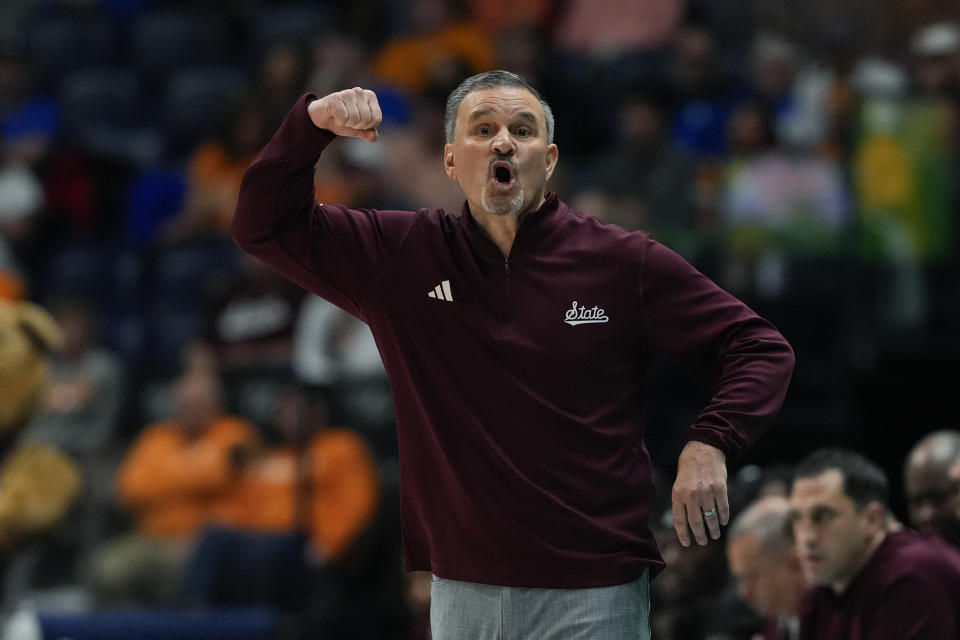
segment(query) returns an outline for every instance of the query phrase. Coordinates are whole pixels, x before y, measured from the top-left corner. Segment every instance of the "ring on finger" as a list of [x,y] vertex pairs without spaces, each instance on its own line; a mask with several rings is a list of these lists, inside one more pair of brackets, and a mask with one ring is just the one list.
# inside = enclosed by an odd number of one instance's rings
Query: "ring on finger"
[[704,517],[711,518],[716,516],[717,515],[717,511],[716,506],[708,511],[702,511]]

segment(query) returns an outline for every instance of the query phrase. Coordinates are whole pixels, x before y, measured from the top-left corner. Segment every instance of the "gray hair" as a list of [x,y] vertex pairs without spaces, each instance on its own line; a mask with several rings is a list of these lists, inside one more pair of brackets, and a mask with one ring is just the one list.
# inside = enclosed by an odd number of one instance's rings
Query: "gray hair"
[[553,143],[555,124],[552,110],[536,89],[521,76],[511,72],[502,70],[493,70],[474,75],[466,79],[455,89],[451,92],[447,100],[444,122],[445,135],[447,143],[452,143],[455,137],[458,111],[460,105],[465,97],[474,90],[491,89],[506,87],[517,87],[527,90],[539,101],[544,113],[546,124],[546,137],[548,145]]
[[740,537],[753,536],[763,549],[771,551],[782,551],[792,546],[791,522],[790,507],[787,499],[779,496],[768,496],[755,501],[744,510],[733,522],[727,535],[728,543]]

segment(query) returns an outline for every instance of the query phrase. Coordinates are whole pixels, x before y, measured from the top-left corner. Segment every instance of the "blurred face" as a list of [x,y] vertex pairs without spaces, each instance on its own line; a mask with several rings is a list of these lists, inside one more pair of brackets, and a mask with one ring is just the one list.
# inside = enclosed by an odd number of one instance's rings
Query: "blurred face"
[[905,486],[911,524],[919,530],[934,533],[940,533],[944,526],[960,517],[960,482],[951,478],[934,465],[921,462],[908,465],[905,475]]
[[198,435],[206,429],[210,421],[220,413],[220,398],[216,383],[210,376],[199,373],[192,373],[185,376],[179,381],[175,390],[175,412],[176,420],[185,431],[192,435]]
[[458,181],[474,214],[482,212],[496,216],[515,215],[538,207],[543,202],[545,186],[555,167],[557,156],[557,145],[547,144],[545,116],[538,100],[526,89],[513,87],[475,90],[466,96],[459,106],[454,142],[446,145],[444,153],[445,167],[449,177]]
[[659,116],[656,111],[651,105],[641,102],[633,102],[625,105],[621,111],[621,126],[624,136],[635,143],[644,146],[657,142],[661,135],[661,126]]
[[729,569],[737,582],[739,595],[754,611],[764,616],[796,615],[805,586],[797,561],[796,551],[789,547],[778,551],[765,549],[753,535],[745,535],[730,541],[727,550]]
[[763,115],[756,109],[751,107],[742,107],[734,112],[728,125],[728,137],[732,146],[739,152],[750,152],[762,150],[765,140],[765,124]]
[[78,309],[70,309],[55,314],[64,336],[64,342],[61,354],[67,358],[75,357],[84,353],[90,344],[92,328],[90,324],[90,319],[85,312]]
[[838,470],[829,470],[813,478],[800,478],[795,481],[790,498],[793,531],[800,563],[807,581],[812,584],[836,587],[848,583],[872,552],[871,541],[883,525],[882,507],[874,503],[858,509],[853,501],[843,492],[844,482],[842,473]]

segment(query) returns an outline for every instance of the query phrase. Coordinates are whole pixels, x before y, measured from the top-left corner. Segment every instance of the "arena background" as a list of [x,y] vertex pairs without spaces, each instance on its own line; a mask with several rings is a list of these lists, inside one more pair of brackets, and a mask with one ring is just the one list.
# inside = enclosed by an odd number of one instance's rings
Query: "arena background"
[[[328,406],[331,423],[354,427],[369,443],[381,470],[388,512],[395,499],[396,447],[385,380],[355,326],[332,310],[305,311],[306,299],[242,259],[226,232],[242,170],[300,95],[360,86],[376,90],[386,115],[380,143],[337,142],[323,158],[316,183],[317,198],[362,207],[460,206],[460,196],[441,171],[442,107],[448,90],[469,73],[500,67],[524,74],[539,88],[556,113],[560,166],[551,186],[574,207],[624,227],[648,230],[773,322],[793,344],[798,358],[795,379],[778,421],[731,471],[747,483],[764,470],[788,468],[807,452],[830,443],[854,447],[881,464],[890,476],[895,513],[905,518],[900,469],[907,449],[928,431],[958,428],[956,402],[960,372],[960,275],[957,179],[960,103],[960,7],[948,0],[440,0],[321,2],[110,0],[5,0],[0,7],[0,287],[7,296],[31,299],[52,308],[76,305],[91,317],[95,347],[117,363],[120,384],[101,402],[117,404],[100,438],[73,451],[100,491],[84,544],[70,544],[77,530],[58,533],[58,544],[37,547],[30,563],[7,562],[5,610],[19,612],[25,597],[47,594],[52,610],[95,612],[79,568],[107,538],[129,525],[111,490],[115,468],[141,429],[171,412],[171,386],[195,357],[218,361],[231,410],[267,431],[283,385],[297,381]],[[649,442],[666,495],[685,429],[709,393],[668,362],[652,371]]]

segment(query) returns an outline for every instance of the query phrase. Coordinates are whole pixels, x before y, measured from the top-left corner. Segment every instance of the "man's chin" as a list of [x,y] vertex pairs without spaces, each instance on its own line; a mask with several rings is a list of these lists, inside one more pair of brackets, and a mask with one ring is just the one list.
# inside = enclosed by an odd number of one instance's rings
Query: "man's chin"
[[483,192],[481,200],[481,204],[486,212],[493,215],[503,217],[517,214],[522,211],[524,204],[524,195],[522,189],[518,189],[515,194],[508,194]]

